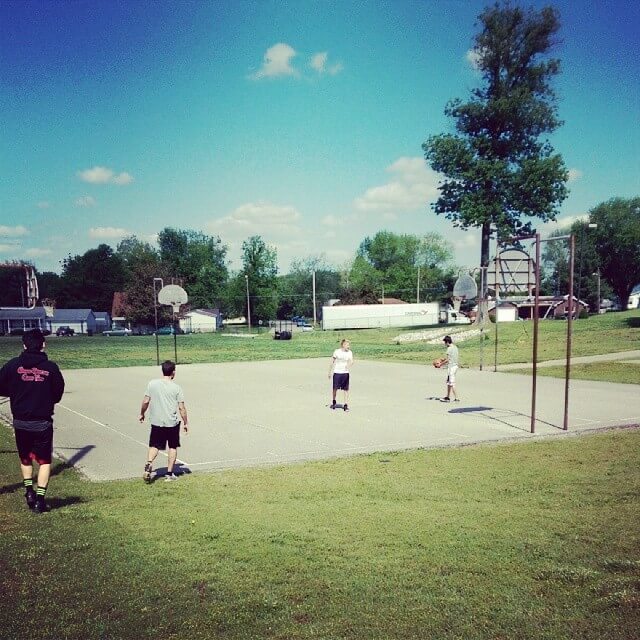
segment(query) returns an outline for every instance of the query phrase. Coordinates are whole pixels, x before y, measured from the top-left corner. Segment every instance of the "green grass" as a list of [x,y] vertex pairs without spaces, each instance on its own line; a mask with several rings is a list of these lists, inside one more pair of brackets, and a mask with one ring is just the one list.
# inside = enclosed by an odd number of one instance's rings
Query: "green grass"
[[[603,362],[575,364],[571,364],[571,379],[591,380],[596,381],[624,383],[640,385],[640,363],[619,361],[615,362]],[[564,366],[554,366],[550,367],[542,367],[538,368],[538,375],[560,378],[564,379],[566,374]],[[531,375],[531,369],[525,371],[515,370],[509,373],[523,373]]]
[[74,471],[59,465],[51,485],[51,500],[56,509],[44,516],[31,515],[24,504],[9,430],[0,428],[0,636],[13,639],[184,638],[195,639],[466,639],[636,639],[640,619],[640,431],[631,429],[551,441],[373,455],[335,461],[187,476],[173,484],[144,485],[141,480],[97,484],[84,482]]
[[[416,329],[395,329],[350,330],[345,332],[319,331],[296,333],[292,341],[275,341],[267,331],[252,339],[235,338],[216,334],[199,334],[178,336],[178,362],[183,363],[286,359],[291,358],[328,357],[338,345],[341,338],[347,337],[351,340],[355,358],[430,363],[436,355],[442,353],[442,346],[422,343],[396,344],[393,339],[401,333]],[[47,347],[48,353],[63,369],[147,365],[156,364],[155,338],[151,336],[127,337],[78,336],[71,338],[50,338]],[[640,316],[639,311],[606,314],[574,322],[572,355],[581,356],[640,349],[640,330],[629,325],[628,318]],[[529,322],[503,323],[499,328],[498,364],[531,361],[533,324]],[[566,344],[566,323],[558,321],[540,321],[539,360],[550,360],[564,357]],[[461,343],[462,364],[477,366],[480,360],[480,337]],[[15,356],[21,348],[20,338],[0,338],[0,363]],[[493,364],[494,352],[493,333],[496,325],[491,325],[487,331],[483,351],[485,365]],[[173,336],[160,336],[160,359],[174,358]],[[452,332],[465,327],[451,327]]]

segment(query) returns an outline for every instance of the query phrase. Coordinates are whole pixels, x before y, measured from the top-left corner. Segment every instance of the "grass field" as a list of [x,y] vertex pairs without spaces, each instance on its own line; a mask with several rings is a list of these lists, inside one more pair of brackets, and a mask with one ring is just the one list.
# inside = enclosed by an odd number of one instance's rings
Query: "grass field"
[[[178,336],[178,359],[179,363],[214,362],[319,357],[329,357],[344,336],[349,338],[356,358],[390,360],[429,363],[443,350],[442,345],[428,345],[422,342],[398,344],[393,339],[404,331],[396,328],[383,330],[319,331],[296,333],[292,341],[275,341],[267,331],[252,339],[234,338],[219,334],[199,334]],[[50,338],[47,347],[49,355],[64,368],[85,368],[151,365],[156,363],[156,346],[154,336],[126,337],[78,336],[71,338]],[[574,322],[573,356],[593,355],[640,349],[640,329],[631,327],[628,321],[630,317],[640,317],[639,311],[606,314]],[[498,359],[499,364],[530,361],[532,352],[532,322],[518,322],[500,324]],[[558,321],[540,321],[539,361],[564,358],[566,343],[566,323]],[[475,337],[461,344],[462,365],[477,366],[480,360],[480,337]],[[18,354],[21,347],[20,338],[0,338],[0,363]],[[483,358],[486,366],[493,364],[494,352],[493,333],[496,325],[490,325],[483,343]],[[160,359],[174,358],[173,336],[160,336]],[[452,332],[463,329],[463,326],[450,327]]]
[[636,639],[640,623],[640,431],[631,429],[553,441],[375,455],[312,464],[188,476],[173,484],[122,481],[98,484],[83,482],[72,469],[56,467],[52,513],[34,517],[24,506],[10,431],[0,429],[0,636],[14,640],[126,638],[199,639],[467,639]]
[[[623,383],[640,385],[640,363],[620,361],[621,362],[604,362],[573,364],[571,366],[571,379],[577,379]],[[560,378],[564,379],[566,374],[564,366],[552,366],[538,368],[538,374],[541,375]],[[510,373],[524,373],[531,375],[530,369],[525,371],[514,370]]]

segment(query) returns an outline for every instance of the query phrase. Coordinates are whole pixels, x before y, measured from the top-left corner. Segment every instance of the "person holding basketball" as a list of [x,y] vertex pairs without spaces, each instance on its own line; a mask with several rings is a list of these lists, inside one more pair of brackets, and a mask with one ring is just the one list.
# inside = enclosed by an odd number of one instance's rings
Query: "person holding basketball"
[[[22,340],[24,350],[19,356],[6,363],[0,370],[0,395],[9,397],[16,443],[21,469],[27,506],[35,513],[44,513],[50,510],[45,498],[51,471],[53,440],[53,421],[54,405],[61,400],[64,392],[65,382],[57,364],[50,360],[44,350],[46,345],[43,333],[38,328],[24,333]],[[37,476],[37,487],[33,488],[33,462],[39,465]]]
[[455,387],[456,379],[456,374],[459,364],[459,354],[458,347],[453,344],[451,337],[447,335],[443,339],[443,341],[447,347],[446,356],[447,357],[439,359],[439,366],[447,365],[447,378],[446,383],[447,389],[446,396],[440,399],[441,402],[451,402],[451,393],[453,393],[454,401],[458,402],[459,400],[457,396]]
[[330,379],[333,371],[332,402],[329,408],[336,409],[336,396],[339,389],[343,390],[344,394],[344,402],[342,407],[344,411],[348,411],[349,381],[349,369],[353,362],[353,355],[350,349],[350,343],[347,339],[342,339],[340,348],[335,350],[332,357],[328,376]]
[[188,418],[182,388],[174,382],[176,364],[168,359],[161,366],[163,377],[149,381],[141,406],[139,420],[142,424],[145,419],[145,415],[150,406],[149,414],[151,426],[148,455],[143,474],[144,481],[149,484],[152,480],[153,470],[153,463],[159,451],[164,449],[168,445],[168,461],[165,481],[172,481],[178,479],[173,471],[177,456],[177,449],[180,445],[180,417],[182,421],[184,433],[188,433]]

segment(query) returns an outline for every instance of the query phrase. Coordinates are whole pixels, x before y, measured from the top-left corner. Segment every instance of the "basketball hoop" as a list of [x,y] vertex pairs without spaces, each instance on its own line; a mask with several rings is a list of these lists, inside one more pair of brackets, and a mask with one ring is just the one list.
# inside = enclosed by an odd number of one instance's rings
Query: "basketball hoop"
[[456,313],[460,312],[461,301],[475,299],[477,295],[477,284],[474,278],[467,274],[463,274],[459,276],[454,285],[453,292],[453,306]]
[[163,287],[158,293],[158,302],[163,305],[172,307],[174,314],[178,314],[182,305],[188,302],[188,296],[185,290],[181,286],[171,284]]

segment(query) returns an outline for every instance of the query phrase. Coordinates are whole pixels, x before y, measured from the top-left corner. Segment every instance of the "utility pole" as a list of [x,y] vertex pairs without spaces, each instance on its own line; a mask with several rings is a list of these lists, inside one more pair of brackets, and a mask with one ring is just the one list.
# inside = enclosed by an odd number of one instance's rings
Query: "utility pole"
[[249,275],[245,274],[246,287],[247,305],[247,324],[248,330],[250,333],[251,325],[251,321],[250,300],[249,293],[248,276]]
[[312,284],[313,306],[313,322],[314,328],[317,320],[316,305],[316,274],[315,269],[312,273]]

